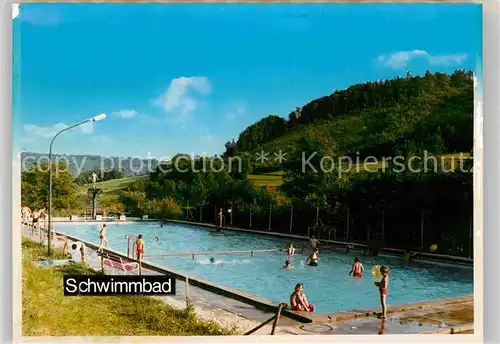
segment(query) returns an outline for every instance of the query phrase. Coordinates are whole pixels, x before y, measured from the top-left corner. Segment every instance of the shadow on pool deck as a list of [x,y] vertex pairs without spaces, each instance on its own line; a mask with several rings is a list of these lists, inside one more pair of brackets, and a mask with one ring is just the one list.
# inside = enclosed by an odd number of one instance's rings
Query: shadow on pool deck
[[[312,318],[313,323],[305,324],[286,317],[281,317],[276,333],[278,335],[335,335],[358,334],[362,335],[397,334],[451,334],[455,333],[468,334],[474,334],[473,297],[459,297],[453,298],[395,306],[389,306],[388,318],[384,321],[376,317],[378,310],[371,309],[369,310],[349,311],[327,314],[306,314]],[[190,296],[193,306],[203,310],[209,310],[216,313],[228,312],[259,323],[268,320],[273,314],[259,309],[251,305],[210,292],[196,287],[190,287]],[[176,284],[177,294],[168,298],[180,303],[185,302],[185,282],[177,279]],[[89,259],[87,263],[98,271],[100,266],[100,259]],[[254,333],[257,335],[269,335],[269,325]],[[156,275],[160,272],[143,269],[143,275]],[[113,272],[106,268],[105,273],[109,274]]]

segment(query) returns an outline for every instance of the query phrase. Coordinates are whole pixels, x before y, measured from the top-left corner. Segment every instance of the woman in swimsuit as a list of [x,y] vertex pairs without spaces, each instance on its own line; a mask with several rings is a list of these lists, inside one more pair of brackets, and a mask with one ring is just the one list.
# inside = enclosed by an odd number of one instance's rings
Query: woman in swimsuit
[[313,312],[315,308],[313,304],[309,304],[307,298],[303,292],[304,288],[303,284],[302,283],[298,283],[290,296],[290,304],[293,310],[298,311],[308,311]]
[[318,266],[318,261],[319,259],[318,255],[319,249],[317,248],[315,248],[311,254],[307,259],[305,263],[309,265],[310,266]]

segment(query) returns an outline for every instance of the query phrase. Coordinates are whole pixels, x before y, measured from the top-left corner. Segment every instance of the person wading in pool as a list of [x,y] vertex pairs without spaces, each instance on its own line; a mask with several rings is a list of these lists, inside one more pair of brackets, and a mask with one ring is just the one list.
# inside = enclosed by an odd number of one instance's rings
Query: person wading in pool
[[316,236],[312,235],[309,241],[310,241],[310,245],[312,249],[316,249],[318,246],[318,244],[321,244],[319,240],[314,237]]
[[349,276],[353,275],[353,277],[362,278],[362,274],[364,270],[363,266],[359,258],[357,256],[354,260],[354,262],[351,269],[349,273]]
[[319,257],[318,256],[319,249],[317,248],[315,248],[311,254],[307,259],[305,263],[309,265],[310,266],[318,266]]

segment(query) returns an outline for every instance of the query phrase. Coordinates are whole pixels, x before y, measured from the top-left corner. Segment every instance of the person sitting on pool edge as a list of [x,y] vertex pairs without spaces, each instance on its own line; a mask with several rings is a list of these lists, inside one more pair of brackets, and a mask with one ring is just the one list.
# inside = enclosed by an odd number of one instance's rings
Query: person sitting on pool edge
[[319,258],[318,255],[319,249],[317,248],[315,248],[311,254],[307,259],[305,263],[310,266],[318,266],[318,262]]
[[304,288],[303,284],[302,283],[298,283],[290,296],[290,304],[293,310],[298,311],[306,311],[313,312],[315,308],[313,304],[309,304],[307,298],[303,292]]
[[281,268],[283,269],[287,269],[291,268],[291,262],[288,260],[286,260],[285,265]]

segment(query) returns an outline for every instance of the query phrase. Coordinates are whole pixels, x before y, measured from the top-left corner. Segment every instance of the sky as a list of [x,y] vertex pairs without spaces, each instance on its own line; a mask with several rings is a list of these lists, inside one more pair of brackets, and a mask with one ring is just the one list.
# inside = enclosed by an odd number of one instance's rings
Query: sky
[[13,8],[13,121],[14,151],[47,152],[52,135],[65,127],[102,113],[108,114],[105,120],[80,126],[59,136],[53,146],[54,153],[167,158],[177,153],[208,155],[223,153],[225,142],[237,137],[246,127],[271,114],[287,118],[293,108],[357,83],[404,76],[408,70],[415,75],[426,71],[450,73],[457,69],[476,70],[481,61],[482,45],[481,6],[472,4],[384,4],[276,4],[270,5],[230,4],[22,4]]

